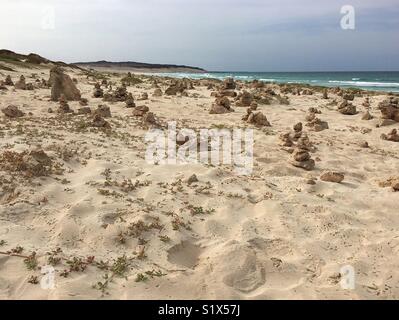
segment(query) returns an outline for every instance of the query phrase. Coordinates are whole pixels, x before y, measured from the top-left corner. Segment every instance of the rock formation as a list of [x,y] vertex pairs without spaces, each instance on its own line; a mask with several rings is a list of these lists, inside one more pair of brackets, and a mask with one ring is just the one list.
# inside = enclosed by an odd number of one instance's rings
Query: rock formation
[[222,90],[232,90],[236,89],[236,84],[233,78],[226,78],[223,82],[222,86]]
[[103,90],[100,85],[99,83],[96,83],[94,87],[93,96],[95,98],[102,98],[104,94]]
[[9,105],[9,106],[3,109],[2,108],[2,112],[4,113],[4,115],[10,118],[18,118],[24,116],[24,114],[17,106],[13,105]]
[[14,84],[12,80],[10,75],[7,75],[4,83],[6,86],[14,86]]
[[270,127],[271,126],[266,116],[261,112],[252,112],[251,109],[247,109],[247,115],[243,117],[243,120],[248,122],[249,123],[259,127],[266,126]]
[[212,114],[222,114],[231,112],[235,111],[231,108],[230,104],[230,100],[226,97],[222,97],[220,98],[216,98],[215,102],[212,106],[209,113]]
[[312,159],[310,154],[307,150],[297,146],[293,152],[292,156],[292,160],[290,162],[293,166],[301,168],[309,171],[314,169],[315,165],[315,161]]
[[148,94],[145,92],[143,92],[138,100],[148,100]]
[[399,142],[399,136],[397,132],[397,129],[393,129],[387,134],[383,134],[381,135],[381,139],[389,141],[398,142]]
[[153,93],[154,98],[155,97],[159,97],[162,96],[162,90],[160,88],[156,88]]
[[347,101],[345,98],[338,106],[338,111],[343,114],[346,115],[353,115],[357,114],[356,106],[355,106]]
[[94,112],[95,115],[99,115],[104,118],[111,117],[111,114],[110,107],[106,105],[98,105],[97,109]]
[[21,75],[19,80],[15,83],[15,88],[18,89],[22,90],[26,90],[26,86],[25,77],[22,75]]
[[382,101],[378,106],[379,111],[380,109],[381,115],[381,120],[379,126],[389,125],[399,121],[399,98],[389,97],[389,99]]
[[130,93],[128,93],[127,98],[125,102],[126,104],[126,108],[134,108],[136,105],[134,101],[133,95]]
[[94,127],[109,129],[111,128],[111,125],[99,114],[95,114],[93,118],[93,120],[91,124]]
[[241,107],[249,107],[251,104],[253,100],[253,98],[251,94],[247,91],[243,91],[242,93],[238,95],[237,100],[238,100],[235,105]]
[[306,119],[307,121],[306,126],[310,128],[312,130],[317,132],[322,131],[329,128],[328,123],[325,121],[320,120],[317,116],[316,118],[316,114],[312,112],[311,112],[307,115]]
[[324,171],[320,177],[321,180],[326,182],[341,183],[344,179],[344,174],[338,172],[330,171],[326,171],[325,173]]
[[133,116],[139,117],[143,117],[149,110],[149,108],[147,106],[143,105],[139,106],[138,106],[134,108],[133,113],[132,111]]
[[67,101],[67,100],[63,94],[62,93],[59,99],[59,107],[57,111],[59,113],[73,113],[73,111],[70,107]]
[[70,77],[66,74],[63,71],[60,67],[56,66],[50,70],[50,77],[49,82],[51,85],[51,101],[58,101],[62,94],[67,101],[76,101],[80,100],[81,96],[80,92]]

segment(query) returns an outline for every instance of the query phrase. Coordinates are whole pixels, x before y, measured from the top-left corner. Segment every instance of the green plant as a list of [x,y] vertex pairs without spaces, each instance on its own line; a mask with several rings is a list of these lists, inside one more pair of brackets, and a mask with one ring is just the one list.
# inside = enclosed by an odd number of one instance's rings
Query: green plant
[[116,275],[120,277],[124,277],[126,272],[128,271],[129,263],[129,262],[128,258],[124,255],[121,257],[119,257],[116,259],[111,267],[111,271]]
[[28,270],[35,270],[37,268],[38,264],[38,262],[36,256],[36,252],[32,252],[32,254],[24,259],[24,262]]
[[144,282],[148,280],[148,277],[145,275],[141,273],[140,273],[138,274],[137,275],[135,281],[136,282]]

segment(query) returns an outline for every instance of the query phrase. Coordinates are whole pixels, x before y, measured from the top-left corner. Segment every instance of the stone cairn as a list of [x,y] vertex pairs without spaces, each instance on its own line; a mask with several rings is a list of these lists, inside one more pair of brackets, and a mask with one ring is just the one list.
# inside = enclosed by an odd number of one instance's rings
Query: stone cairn
[[252,111],[249,107],[247,110],[247,114],[241,119],[243,120],[258,127],[262,127],[265,126],[270,127],[271,125],[268,120],[266,116],[261,112],[252,112]]
[[396,142],[399,142],[399,136],[397,132],[397,129],[393,129],[387,134],[382,134],[381,137],[384,140]]
[[338,106],[338,110],[341,114],[348,115],[353,115],[357,114],[357,111],[356,106],[355,106],[351,103],[347,101],[349,100],[344,99],[343,100]]
[[226,97],[219,97],[221,98],[216,98],[215,102],[213,103],[209,113],[212,114],[222,114],[231,112],[235,111],[231,108],[230,100]]
[[310,108],[306,117],[306,119],[307,123],[305,125],[310,128],[309,129],[317,132],[322,131],[329,128],[328,123],[325,121],[320,120],[316,115],[317,113],[321,113],[321,112],[314,108]]
[[399,121],[399,98],[395,97],[389,97],[389,98],[383,101],[378,105],[378,109],[379,109],[381,113],[381,117],[380,122],[378,126],[384,126],[394,124]]
[[136,105],[132,94],[130,93],[128,93],[127,98],[125,102],[126,106],[126,108],[134,108]]
[[102,98],[104,94],[103,89],[102,89],[100,84],[98,83],[97,82],[94,86],[93,97],[96,98]]
[[57,112],[60,113],[64,113],[62,114],[69,113],[73,113],[73,111],[70,107],[64,94],[62,94],[59,99],[59,106]]

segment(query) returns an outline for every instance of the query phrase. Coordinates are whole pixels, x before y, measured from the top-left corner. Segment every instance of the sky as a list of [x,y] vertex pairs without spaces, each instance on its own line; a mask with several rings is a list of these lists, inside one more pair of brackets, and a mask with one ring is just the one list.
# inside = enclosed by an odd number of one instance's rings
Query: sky
[[[70,62],[106,60],[111,61],[132,61],[154,63],[182,64],[201,67],[211,71],[399,71],[399,0],[203,0],[0,0],[0,48],[12,50],[21,53],[37,53],[51,60]],[[342,29],[340,20],[346,15],[340,13],[343,5],[351,5],[354,9],[355,24],[354,29]]]

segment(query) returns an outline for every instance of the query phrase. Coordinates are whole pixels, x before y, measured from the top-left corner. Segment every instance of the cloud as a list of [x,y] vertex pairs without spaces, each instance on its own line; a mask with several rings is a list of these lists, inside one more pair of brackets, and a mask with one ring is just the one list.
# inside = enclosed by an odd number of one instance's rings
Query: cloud
[[[339,0],[320,1],[306,0],[153,0],[142,1],[134,0],[89,0],[85,1],[67,0],[0,0],[2,9],[0,13],[0,32],[1,46],[21,52],[37,52],[51,59],[68,61],[95,60],[103,59],[185,64],[201,66],[209,69],[226,70],[280,70],[288,68],[298,70],[326,68],[331,70],[346,68],[378,68],[384,60],[384,66],[393,69],[399,69],[399,62],[392,54],[398,50],[397,37],[399,29],[397,0],[350,0],[356,11],[356,29],[352,31],[341,30],[339,23],[341,18],[340,9],[347,2]],[[54,9],[54,29],[43,29],[44,11],[49,7]]]

